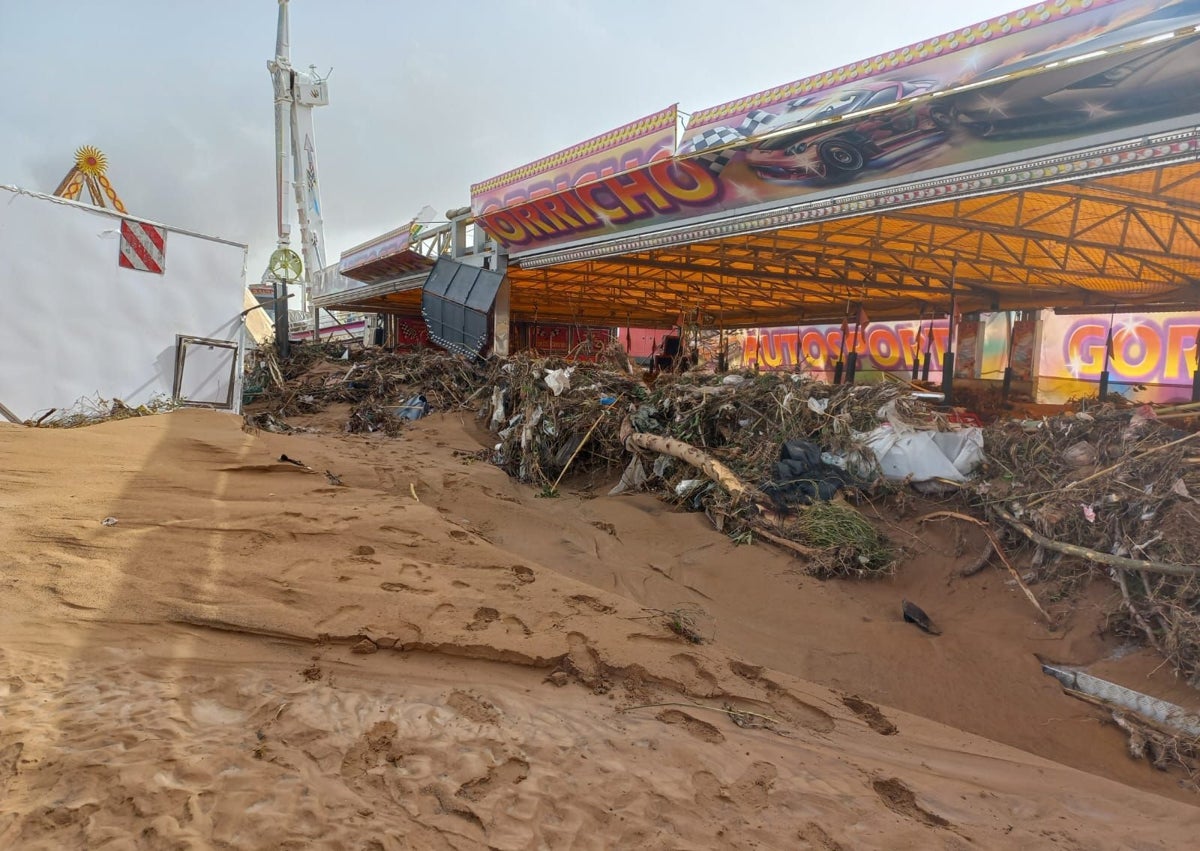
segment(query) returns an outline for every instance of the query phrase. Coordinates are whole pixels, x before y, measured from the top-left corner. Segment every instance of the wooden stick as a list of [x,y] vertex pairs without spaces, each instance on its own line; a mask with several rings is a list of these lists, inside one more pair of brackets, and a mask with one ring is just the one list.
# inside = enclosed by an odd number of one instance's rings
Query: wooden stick
[[[1076,481],[1065,483],[1064,490],[1069,489],[1109,474],[1123,465],[1132,461],[1139,460],[1151,454],[1180,444],[1200,436],[1200,432],[1194,432],[1182,438],[1154,447],[1136,455],[1127,457],[1108,467],[1084,478]],[[1054,491],[1027,503],[1027,506],[1031,507],[1042,502],[1050,496],[1061,491]]]
[[0,416],[2,416],[11,423],[20,425],[23,421],[18,418],[13,412],[1,403],[0,404]]
[[1076,545],[1063,543],[1047,538],[1021,522],[999,506],[992,506],[999,517],[1030,540],[1046,548],[1092,562],[1130,570],[1138,570],[1184,577],[1200,577],[1200,568],[1188,566],[1138,560],[1099,552]]
[[1155,648],[1165,659],[1169,654],[1164,650],[1151,628],[1134,605],[1131,598],[1124,572],[1119,570],[1114,570],[1115,577],[1121,591],[1125,607],[1135,622],[1145,634],[1151,646]]
[[802,556],[810,558],[816,555],[819,551],[783,537],[774,534],[766,530],[755,524],[752,524],[751,528],[753,532],[758,534],[767,540],[775,544],[793,551]]
[[1200,410],[1193,410],[1189,411],[1184,411],[1169,413],[1157,414],[1155,419],[1162,420],[1182,418],[1193,418],[1200,417]]
[[1179,404],[1159,407],[1155,409],[1156,414],[1158,413],[1177,412],[1200,409],[1200,402],[1191,402]]
[[982,527],[997,555],[1008,570],[1019,587],[1027,598],[1048,623],[1052,623],[1052,619],[1041,606],[1036,597],[1021,577],[1019,573],[1008,559],[1002,547],[987,523],[976,518],[950,511],[938,511],[922,516],[918,522],[945,517],[963,520]]
[[583,438],[569,458],[558,476],[551,487],[551,491],[557,491],[558,486],[573,462],[601,422],[605,417],[612,406],[608,406],[602,409],[600,415],[586,433]]

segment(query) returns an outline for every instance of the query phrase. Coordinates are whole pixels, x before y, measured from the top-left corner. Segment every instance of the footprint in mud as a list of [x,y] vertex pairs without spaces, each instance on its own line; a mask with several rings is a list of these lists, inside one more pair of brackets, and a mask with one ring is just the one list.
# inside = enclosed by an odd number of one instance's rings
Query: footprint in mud
[[814,822],[809,822],[805,827],[801,828],[797,837],[802,843],[799,847],[800,851],[845,851],[844,846],[837,842],[821,826]]
[[873,730],[882,735],[895,735],[899,729],[882,713],[878,707],[856,696],[850,695],[844,695],[841,702]]
[[692,774],[692,783],[695,790],[694,795],[694,801],[706,811],[712,812],[727,808],[730,802],[718,778],[711,772],[704,770]]
[[500,718],[500,714],[494,705],[466,692],[456,690],[451,692],[446,701],[447,705],[461,716],[471,721],[482,724],[495,724]]
[[525,566],[515,565],[510,568],[516,582],[520,584],[532,584],[536,579],[533,570]]
[[483,487],[479,490],[487,497],[511,503],[518,504],[521,502],[518,498]]
[[521,619],[514,616],[509,615],[503,617],[501,622],[508,634],[520,634],[526,636],[532,635],[532,630]]
[[467,583],[460,580],[454,580],[450,583],[452,587],[463,589],[464,588],[470,588],[471,586]]
[[347,751],[343,757],[340,773],[344,779],[351,783],[365,778],[371,770],[384,763],[390,755],[399,730],[394,722],[386,721],[379,721],[362,734]]
[[711,724],[678,710],[671,709],[659,713],[656,718],[663,723],[682,726],[684,730],[696,738],[709,743],[717,744],[725,742],[725,737],[718,728]]
[[771,763],[757,760],[727,790],[728,797],[741,806],[759,810],[767,807],[770,791],[778,776],[778,769]]
[[24,746],[24,742],[18,741],[0,749],[0,785],[18,773],[20,761]]
[[449,537],[456,541],[466,543],[475,543],[471,539],[470,534],[465,531],[458,529],[453,529],[448,532]]
[[831,732],[835,726],[833,717],[821,709],[798,698],[778,684],[770,680],[762,680],[768,691],[769,699],[777,714],[790,721],[815,731],[824,733]]
[[731,671],[735,674],[749,681],[754,682],[760,679],[763,671],[762,666],[751,665],[737,660],[730,660],[729,665]]
[[687,654],[676,654],[669,659],[671,663],[687,680],[699,681],[706,690],[710,693],[717,689],[717,680],[715,676],[705,669],[695,657]]
[[884,804],[891,810],[902,816],[913,819],[929,826],[945,828],[951,826],[947,820],[921,807],[916,801],[915,794],[907,785],[897,778],[879,779],[872,782],[872,788]]
[[612,607],[604,604],[592,596],[586,595],[573,595],[567,598],[567,602],[575,603],[589,608],[598,613],[605,614],[613,613],[616,610]]
[[602,673],[602,667],[599,655],[595,649],[591,647],[586,636],[578,632],[570,632],[567,637],[569,650],[568,660],[585,679],[593,679]]
[[433,590],[416,588],[401,582],[383,582],[379,587],[383,590],[391,592],[404,592],[422,595],[427,595],[433,593]]
[[406,646],[419,642],[423,635],[422,630],[417,625],[406,622],[387,627],[386,635],[376,640],[376,644],[381,648],[395,648],[402,649]]
[[488,795],[493,789],[520,784],[529,776],[529,763],[519,758],[509,758],[498,766],[490,768],[484,777],[468,782],[459,788],[456,795],[471,801],[479,801]]
[[473,631],[479,631],[485,629],[500,617],[499,613],[496,609],[489,607],[481,607],[476,610],[473,620],[464,628]]

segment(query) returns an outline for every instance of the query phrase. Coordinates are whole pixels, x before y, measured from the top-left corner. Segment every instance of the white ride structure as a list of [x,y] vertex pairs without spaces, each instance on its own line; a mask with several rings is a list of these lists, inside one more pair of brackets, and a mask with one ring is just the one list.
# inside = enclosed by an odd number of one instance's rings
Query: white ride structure
[[[306,317],[310,310],[314,277],[325,265],[325,243],[312,112],[314,108],[329,104],[327,78],[318,75],[314,65],[307,72],[294,69],[290,62],[288,11],[289,0],[278,0],[279,7],[275,56],[268,64],[274,90],[276,158],[277,247],[271,256],[264,279],[274,283],[276,299],[288,296],[288,286],[297,285],[300,291],[299,314]],[[287,302],[276,301],[276,331],[285,346],[287,337]],[[299,229],[299,254],[291,248],[293,202]],[[310,319],[314,328],[318,325],[315,316]]]

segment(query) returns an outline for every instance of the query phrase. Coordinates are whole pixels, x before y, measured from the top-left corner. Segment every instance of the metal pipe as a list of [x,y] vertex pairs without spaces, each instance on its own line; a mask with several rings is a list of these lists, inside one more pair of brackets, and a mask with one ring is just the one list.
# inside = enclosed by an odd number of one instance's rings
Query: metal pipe
[[1105,353],[1103,369],[1100,375],[1099,392],[1099,402],[1106,402],[1108,397],[1109,381],[1110,376],[1109,369],[1110,361],[1113,350],[1113,326],[1115,318],[1115,305],[1110,313],[1110,319],[1106,338]]
[[956,317],[956,293],[955,289],[957,265],[957,255],[951,266],[950,295],[950,303],[947,345],[943,358],[943,366],[942,389],[945,405],[953,404],[953,379],[955,355],[954,350],[954,336]]

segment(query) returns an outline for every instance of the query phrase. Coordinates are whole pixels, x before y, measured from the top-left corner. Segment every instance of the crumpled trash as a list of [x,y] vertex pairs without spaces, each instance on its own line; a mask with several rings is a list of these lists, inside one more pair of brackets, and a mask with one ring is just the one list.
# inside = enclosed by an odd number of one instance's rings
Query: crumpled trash
[[941,631],[936,626],[929,617],[919,606],[906,600],[902,600],[902,615],[905,622],[911,623],[928,633],[934,635],[940,635]]
[[546,374],[544,380],[547,386],[553,393],[556,397],[561,395],[565,391],[570,389],[570,379],[575,367],[570,367],[561,369],[546,370]]
[[779,461],[772,468],[771,481],[761,488],[783,509],[798,504],[809,504],[815,499],[827,501],[846,485],[853,484],[855,480],[847,471],[824,461],[822,449],[813,442],[802,440],[789,440],[781,446]]
[[1063,460],[1068,464],[1074,467],[1085,467],[1094,465],[1098,459],[1097,449],[1089,441],[1081,440],[1068,447],[1063,453]]
[[429,413],[429,404],[427,398],[423,395],[415,395],[407,400],[402,404],[394,407],[390,409],[391,414],[396,417],[401,419],[414,420],[420,419]]
[[661,414],[656,406],[648,404],[641,404],[631,417],[632,424],[637,431],[655,433],[661,431],[662,427],[660,420]]
[[491,430],[496,431],[505,423],[506,419],[505,403],[506,389],[497,386],[493,388],[492,399],[492,417],[490,422]]
[[984,459],[982,429],[975,427],[943,432],[913,429],[888,423],[867,434],[863,441],[876,456],[880,469],[886,478],[893,480],[908,480],[914,483],[924,483],[938,478],[961,483]]
[[639,457],[634,456],[623,473],[619,482],[609,491],[609,495],[618,495],[622,493],[641,490],[648,478],[646,471]]

